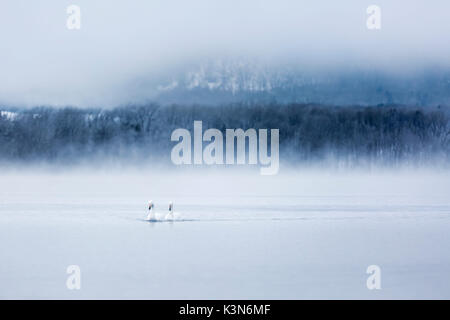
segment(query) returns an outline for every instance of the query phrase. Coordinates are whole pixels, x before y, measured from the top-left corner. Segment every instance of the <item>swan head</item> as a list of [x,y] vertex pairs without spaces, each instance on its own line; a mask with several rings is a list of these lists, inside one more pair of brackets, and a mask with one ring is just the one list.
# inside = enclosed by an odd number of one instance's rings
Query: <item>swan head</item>
[[173,209],[173,202],[169,202],[169,211],[172,211]]
[[149,209],[153,207],[153,202],[151,199],[148,204],[149,205]]

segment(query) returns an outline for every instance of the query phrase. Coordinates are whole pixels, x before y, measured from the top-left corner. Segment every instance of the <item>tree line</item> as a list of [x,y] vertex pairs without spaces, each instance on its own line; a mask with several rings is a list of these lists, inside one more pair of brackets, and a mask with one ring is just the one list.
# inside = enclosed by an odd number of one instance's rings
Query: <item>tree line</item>
[[268,103],[263,105],[251,104],[230,104],[221,106],[179,105],[164,106],[153,104],[135,106],[131,105],[112,109],[93,109],[38,107],[26,109],[0,108],[0,162],[25,162],[36,161],[74,163],[88,159],[117,159],[121,161],[139,161],[170,162],[170,151],[175,143],[170,140],[171,133],[178,128],[193,130],[193,120],[202,120],[204,129],[215,128],[220,130],[240,128],[245,129],[280,129],[280,161],[291,164],[328,162],[345,166],[352,166],[367,163],[393,165],[405,163],[426,163],[437,160],[441,163],[448,164],[450,159],[450,113],[448,108],[421,108],[392,105],[367,107],[357,106],[327,106],[311,104],[285,104]]

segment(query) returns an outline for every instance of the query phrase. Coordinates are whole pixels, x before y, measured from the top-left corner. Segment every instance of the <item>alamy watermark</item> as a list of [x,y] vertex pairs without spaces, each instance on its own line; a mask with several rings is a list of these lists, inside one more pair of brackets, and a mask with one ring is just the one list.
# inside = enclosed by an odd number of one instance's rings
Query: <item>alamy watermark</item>
[[69,275],[66,281],[66,285],[67,289],[72,290],[80,290],[81,288],[81,270],[79,266],[77,265],[69,265],[66,270],[66,273],[69,274]]
[[369,290],[371,290],[375,289],[380,290],[381,288],[381,268],[377,265],[371,265],[367,267],[366,273],[371,275],[367,278],[366,283],[366,285]]
[[[381,29],[381,8],[377,5],[371,5],[366,8],[366,13],[369,15],[366,21],[366,25],[369,30],[377,30]],[[70,30],[79,30],[81,27],[81,8],[77,5],[69,5],[66,10],[66,13],[69,15],[66,22],[66,27]]]
[[71,5],[67,7],[66,11],[68,15],[69,15],[67,19],[66,24],[67,29],[72,30],[79,30],[81,27],[81,10],[79,6],[75,5]]
[[[220,130],[212,128],[208,129],[203,133],[203,125],[202,121],[194,121],[194,131],[193,144],[192,141],[191,132],[183,128],[179,128],[173,131],[171,137],[171,141],[177,141],[171,152],[171,160],[176,165],[200,165],[204,164],[209,165],[232,165],[236,164],[241,165],[245,164],[248,159],[248,164],[252,165],[261,164],[260,174],[265,175],[274,175],[278,173],[279,167],[279,129],[270,129],[270,156],[268,152],[268,129],[248,129],[245,131],[242,129],[226,129],[225,134],[225,157],[224,154],[224,141],[223,134]],[[210,143],[203,148],[203,142],[208,142]],[[246,160],[246,152],[248,156]]]
[[371,6],[367,7],[366,12],[369,16],[366,21],[366,25],[369,30],[377,30],[381,29],[381,9],[379,6],[375,5],[369,5]]

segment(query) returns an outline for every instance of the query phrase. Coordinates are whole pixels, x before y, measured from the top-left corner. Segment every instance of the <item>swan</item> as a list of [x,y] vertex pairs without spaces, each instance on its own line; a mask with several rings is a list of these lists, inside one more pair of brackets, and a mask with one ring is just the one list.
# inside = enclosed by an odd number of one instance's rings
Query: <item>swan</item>
[[147,221],[156,221],[156,216],[155,214],[153,201],[150,200],[149,202],[149,206],[148,208],[149,212],[147,216]]
[[165,217],[165,220],[172,220],[174,219],[173,208],[173,202],[170,202],[169,205],[169,211]]

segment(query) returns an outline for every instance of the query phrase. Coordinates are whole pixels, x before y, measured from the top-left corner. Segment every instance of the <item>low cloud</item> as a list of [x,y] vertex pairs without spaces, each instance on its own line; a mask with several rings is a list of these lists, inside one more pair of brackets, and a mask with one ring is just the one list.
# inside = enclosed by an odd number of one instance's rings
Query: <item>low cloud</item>
[[[399,72],[412,72],[428,66],[442,66],[449,69],[450,44],[448,37],[450,26],[448,19],[449,1],[440,0],[426,3],[420,0],[408,1],[395,1],[381,0],[376,3],[382,9],[382,28],[373,32],[366,28],[366,8],[373,3],[355,0],[343,1],[258,0],[236,1],[179,0],[165,1],[123,1],[89,0],[68,1],[44,0],[39,2],[4,0],[0,5],[0,38],[3,46],[0,52],[0,103],[14,105],[47,105],[107,106],[144,101],[151,98],[160,78],[168,77],[206,59],[229,58],[256,61],[274,66],[282,62],[316,70],[353,67]],[[66,29],[66,8],[74,2],[81,8],[81,30]],[[153,87],[144,86],[137,79],[146,79]]]

